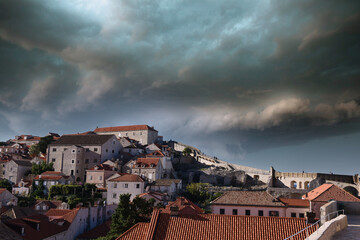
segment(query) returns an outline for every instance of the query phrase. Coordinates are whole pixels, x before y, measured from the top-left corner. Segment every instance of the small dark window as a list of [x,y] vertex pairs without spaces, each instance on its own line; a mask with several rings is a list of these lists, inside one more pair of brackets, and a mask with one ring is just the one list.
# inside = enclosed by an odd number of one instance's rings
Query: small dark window
[[74,174],[74,170],[71,170],[71,176],[75,175]]
[[259,210],[258,212],[258,216],[263,216],[263,210]]
[[85,163],[89,163],[89,159],[85,159]]
[[97,152],[98,150],[98,148],[94,148],[94,152]]
[[53,152],[57,152],[55,151],[58,149],[54,148],[52,150]]
[[124,188],[128,188],[128,184],[124,184]]
[[76,174],[77,173],[80,171],[76,170]]
[[136,184],[136,188],[140,188],[140,184]]
[[88,152],[89,152],[89,148],[86,148],[85,151]]
[[232,215],[238,215],[238,210],[237,209],[233,209],[232,211]]
[[108,149],[106,149],[106,152],[108,152]]
[[94,159],[93,162],[96,163],[97,163],[97,159]]
[[74,161],[76,160],[72,160],[72,163],[76,162]]
[[291,213],[291,217],[295,217],[294,218],[296,217],[296,213]]
[[302,218],[304,218],[304,213],[299,213],[299,217]]
[[277,211],[269,211],[269,216],[273,216],[278,217],[279,216],[279,212]]
[[245,210],[245,215],[250,216],[251,211],[249,210]]
[[114,153],[114,150],[112,150],[112,153]]
[[225,209],[220,209],[220,214],[224,215],[225,213]]
[[54,158],[52,158],[52,162],[55,162],[57,160]]

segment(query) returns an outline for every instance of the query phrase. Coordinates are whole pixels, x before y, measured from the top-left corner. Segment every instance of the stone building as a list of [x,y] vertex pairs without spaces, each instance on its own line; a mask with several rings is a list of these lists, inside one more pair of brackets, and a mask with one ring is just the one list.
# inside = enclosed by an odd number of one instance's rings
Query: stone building
[[134,164],[133,164],[131,172],[138,175],[143,177],[144,178],[149,181],[156,181],[157,179],[161,179],[163,174],[164,170],[162,163],[159,158],[138,158]]
[[131,202],[137,195],[144,193],[144,181],[140,176],[132,174],[126,174],[115,178],[111,178],[107,183],[107,204],[118,204],[119,202],[119,196],[122,194],[131,194],[131,199],[130,197]]
[[45,194],[48,193],[51,187],[51,186],[59,184],[70,184],[74,182],[74,181],[73,177],[66,176],[62,173],[60,172],[50,171],[46,171],[41,174],[36,176],[34,179],[35,186],[38,186],[42,180],[43,183],[42,183],[44,187],[44,192]]
[[110,177],[114,175],[117,171],[116,171],[114,166],[112,166],[105,164],[99,164],[94,167],[87,170],[86,171],[86,183],[93,184],[94,184],[99,188],[105,188],[106,186],[106,180]]
[[16,184],[24,177],[25,173],[29,170],[31,170],[32,166],[31,162],[28,160],[11,160],[5,163],[4,162],[3,171],[3,178],[7,179],[12,182]]
[[59,171],[69,176],[74,176],[76,181],[85,181],[86,177],[86,169],[89,169],[109,159],[117,158],[122,147],[121,146],[117,138],[113,135],[97,135],[93,134],[91,135],[65,135],[55,142],[48,146],[47,160],[49,163],[53,162],[55,171]]
[[141,144],[143,145],[147,145],[152,143],[156,141],[158,137],[158,131],[154,129],[154,128],[147,125],[133,125],[129,126],[121,126],[111,127],[97,128],[93,131],[98,134],[112,134],[116,135],[117,138],[126,137],[136,140],[137,141]]

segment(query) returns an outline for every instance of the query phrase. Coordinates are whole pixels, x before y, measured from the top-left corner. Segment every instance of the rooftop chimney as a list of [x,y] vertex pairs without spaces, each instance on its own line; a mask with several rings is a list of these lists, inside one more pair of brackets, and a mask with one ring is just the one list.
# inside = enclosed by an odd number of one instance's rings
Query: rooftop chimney
[[170,206],[170,216],[173,217],[177,217],[179,214],[179,207],[177,206]]

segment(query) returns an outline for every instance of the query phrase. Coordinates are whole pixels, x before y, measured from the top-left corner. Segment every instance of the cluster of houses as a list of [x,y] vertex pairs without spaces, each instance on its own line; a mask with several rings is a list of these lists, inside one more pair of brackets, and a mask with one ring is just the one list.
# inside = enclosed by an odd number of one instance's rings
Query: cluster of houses
[[[223,191],[221,196],[209,203],[210,214],[205,214],[203,210],[189,200],[181,196],[183,192],[183,180],[179,178],[173,164],[180,162],[174,158],[180,154],[174,147],[163,139],[154,128],[147,125],[124,126],[99,128],[83,133],[60,135],[49,133],[55,140],[48,145],[46,153],[35,157],[29,157],[29,148],[40,141],[40,137],[28,135],[17,136],[0,147],[0,179],[7,179],[12,185],[12,192],[0,188],[0,239],[94,239],[105,235],[110,229],[110,219],[117,206],[121,194],[131,194],[131,201],[137,196],[148,200],[154,198],[156,206],[166,206],[154,209],[150,223],[138,223],[117,239],[283,239],[303,229],[320,217],[322,206],[332,199],[342,203],[353,202],[360,204],[360,199],[334,184],[326,183],[316,187],[310,186],[309,182],[304,182],[304,194],[296,197],[276,196],[270,191]],[[27,207],[18,207],[18,198],[29,195],[35,187],[41,185],[45,195],[49,193],[52,186],[62,184],[81,185],[85,183],[93,184],[102,195],[103,201],[98,201],[92,206],[77,206],[71,210],[68,203],[55,200],[39,200]],[[44,172],[38,175],[27,175],[32,166],[43,162],[52,163],[54,170]],[[273,182],[281,180],[279,173],[274,173]],[[316,228],[309,228],[310,234]],[[3,232],[10,232],[6,235],[1,235]],[[288,184],[295,185],[293,181]]]

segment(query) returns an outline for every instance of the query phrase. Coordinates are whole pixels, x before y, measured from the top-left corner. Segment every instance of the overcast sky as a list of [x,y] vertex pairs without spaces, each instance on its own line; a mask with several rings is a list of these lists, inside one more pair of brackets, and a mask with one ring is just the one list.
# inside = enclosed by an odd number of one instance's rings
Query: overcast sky
[[281,171],[331,172],[352,174],[360,171],[360,1],[310,0],[288,1],[284,0],[184,1],[87,0],[65,1],[0,1],[0,140],[6,140],[20,134],[44,135],[48,132],[69,133],[92,130],[98,127],[138,124],[154,126],[165,139],[173,139],[198,147],[206,153],[231,162],[266,169],[272,166]]

